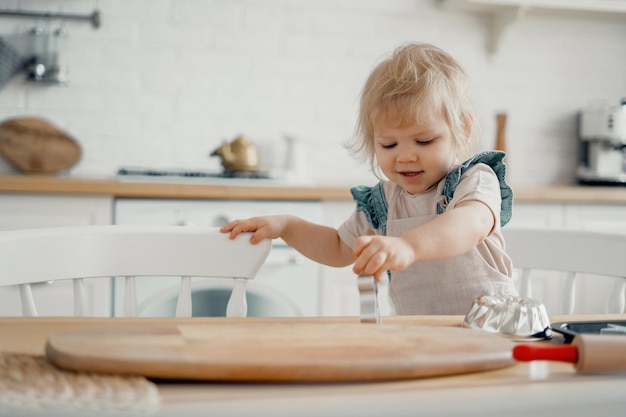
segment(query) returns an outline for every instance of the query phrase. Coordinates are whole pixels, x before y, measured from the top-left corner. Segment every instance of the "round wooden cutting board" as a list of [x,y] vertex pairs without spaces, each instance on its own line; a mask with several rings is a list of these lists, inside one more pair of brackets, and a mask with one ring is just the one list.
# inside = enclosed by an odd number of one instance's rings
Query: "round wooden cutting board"
[[266,323],[225,323],[134,328],[113,331],[99,330],[56,334],[49,339],[46,346],[46,355],[49,361],[62,368],[81,371],[145,376],[149,378],[187,380],[269,382],[313,382],[376,381],[427,377],[483,371],[510,366],[515,363],[512,357],[513,342],[505,338],[472,329],[398,324],[324,323],[292,323],[286,322]]

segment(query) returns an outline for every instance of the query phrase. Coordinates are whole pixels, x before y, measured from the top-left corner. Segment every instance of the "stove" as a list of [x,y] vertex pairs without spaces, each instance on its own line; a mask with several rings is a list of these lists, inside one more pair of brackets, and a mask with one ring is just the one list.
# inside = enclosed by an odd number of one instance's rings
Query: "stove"
[[213,171],[195,170],[171,168],[153,168],[131,167],[122,167],[117,171],[117,175],[123,177],[136,177],[159,178],[176,178],[193,179],[214,178],[237,179],[258,179],[263,180],[272,179],[269,173],[261,171],[225,171],[219,172]]

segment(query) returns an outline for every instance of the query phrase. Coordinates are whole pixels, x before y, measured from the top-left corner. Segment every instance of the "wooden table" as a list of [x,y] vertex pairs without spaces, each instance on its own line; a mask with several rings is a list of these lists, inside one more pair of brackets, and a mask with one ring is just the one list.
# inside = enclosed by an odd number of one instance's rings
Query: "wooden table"
[[[164,383],[158,384],[162,407],[154,416],[185,416],[204,415],[227,416],[386,416],[392,417],[425,415],[450,416],[553,416],[557,415],[578,416],[626,416],[626,375],[608,376],[593,376],[576,374],[571,364],[539,361],[493,371],[453,376],[406,381],[370,383],[316,384]],[[357,317],[268,319],[260,318],[231,319],[217,318],[43,318],[0,318],[0,351],[43,354],[46,339],[54,333],[87,329],[97,326],[101,328],[122,328],[126,326],[170,324],[209,323],[219,320],[290,320],[326,322],[356,321]],[[461,316],[400,316],[385,318],[385,322],[443,326],[459,326],[462,320]],[[603,316],[554,316],[551,321],[578,320],[626,320],[626,315],[607,315]]]

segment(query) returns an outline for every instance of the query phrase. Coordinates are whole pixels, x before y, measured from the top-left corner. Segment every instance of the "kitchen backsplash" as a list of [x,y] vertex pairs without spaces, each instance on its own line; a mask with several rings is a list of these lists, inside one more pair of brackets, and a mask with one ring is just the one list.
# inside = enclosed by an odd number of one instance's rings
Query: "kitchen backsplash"
[[[428,41],[448,50],[462,63],[471,76],[481,132],[480,150],[495,146],[495,114],[502,111],[508,114],[506,134],[511,180],[514,184],[572,184],[576,162],[576,113],[592,99],[615,103],[626,94],[626,17],[588,13],[528,11],[525,17],[511,25],[502,35],[498,52],[491,57],[487,51],[489,19],[483,14],[441,8],[438,1],[398,0],[173,0],[0,0],[1,9],[90,14],[96,7],[102,11],[102,27],[95,29],[85,22],[65,21],[69,85],[47,86],[27,82],[18,74],[0,93],[0,119],[29,115],[47,118],[73,135],[84,149],[82,159],[70,174],[90,176],[113,175],[119,166],[183,167],[219,169],[219,161],[208,154],[222,142],[243,134],[260,147],[263,167],[275,170],[283,165],[286,134],[295,137],[305,148],[308,171],[313,180],[325,183],[373,182],[367,167],[355,163],[342,145],[353,134],[359,92],[369,72],[381,57],[405,41]],[[0,36],[26,33],[39,22],[0,16]],[[0,160],[0,172],[9,172],[13,169]]]

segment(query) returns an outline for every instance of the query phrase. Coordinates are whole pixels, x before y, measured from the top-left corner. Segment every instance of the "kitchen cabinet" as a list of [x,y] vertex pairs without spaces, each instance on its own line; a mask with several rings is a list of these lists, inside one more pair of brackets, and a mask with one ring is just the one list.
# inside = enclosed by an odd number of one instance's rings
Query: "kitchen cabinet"
[[[511,222],[506,227],[580,230],[600,232],[619,233],[626,233],[626,206],[622,204],[547,203],[523,202],[525,203],[515,203]],[[581,274],[577,277],[576,288],[576,313],[604,313],[604,302],[614,287],[615,279],[606,277],[585,274]],[[565,313],[562,309],[562,297],[566,279],[564,274],[546,271],[539,271],[532,277],[532,297],[544,303],[550,314],[558,314]],[[572,256],[584,256],[584,254],[572,254]]]
[[555,12],[560,13],[573,13],[612,17],[620,16],[626,19],[626,0],[439,0],[440,5],[444,8],[450,10],[458,10],[481,14],[487,17],[489,36],[487,49],[490,55],[496,54],[500,46],[500,41],[505,31],[512,25],[522,20],[529,13]]
[[564,223],[567,228],[573,228],[579,230],[586,230],[602,232],[621,233],[626,233],[626,207],[622,205],[611,205],[578,204],[574,205],[564,205]]
[[550,228],[560,228],[574,230],[582,230],[602,232],[626,233],[626,206],[621,204],[593,204],[571,203],[534,203],[530,202],[520,203],[515,202],[513,210],[513,218],[507,227]]
[[[0,194],[0,230],[6,230],[66,226],[82,226],[112,223],[112,212],[113,198],[109,196],[36,195],[15,193],[17,194]],[[72,281],[46,282],[34,285],[32,290],[40,316],[72,315]],[[110,298],[102,295],[110,293],[110,278],[95,278],[86,280],[85,285],[93,316],[110,316]],[[21,307],[18,287],[1,287],[0,292],[0,316],[12,316],[21,315]]]
[[496,11],[508,9],[521,9],[519,8],[538,10],[572,11],[586,13],[619,14],[626,14],[626,0],[439,0],[441,4],[447,7],[454,7],[469,10]]
[[9,230],[30,228],[108,224],[112,224],[112,214],[113,198],[109,196],[69,196],[30,194],[17,194],[0,194],[0,230]]
[[563,205],[555,203],[542,203],[522,204],[515,202],[513,208],[513,213],[511,221],[504,227],[535,228],[560,228],[564,227]]

